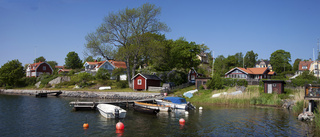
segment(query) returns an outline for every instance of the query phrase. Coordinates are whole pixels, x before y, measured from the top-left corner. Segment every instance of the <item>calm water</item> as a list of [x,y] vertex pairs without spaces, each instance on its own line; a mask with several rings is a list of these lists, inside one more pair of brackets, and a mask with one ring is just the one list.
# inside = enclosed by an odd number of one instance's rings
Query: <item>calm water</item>
[[[115,128],[116,123],[120,120],[110,119],[106,119],[100,115],[98,111],[72,111],[72,107],[69,106],[69,102],[77,100],[70,98],[57,98],[53,97],[43,98],[36,98],[31,96],[0,95],[0,136],[82,136],[160,136],[319,136],[319,134],[315,134],[310,124],[298,121],[295,115],[286,110],[271,108],[228,108],[209,106],[204,106],[202,111],[198,110],[190,111],[188,115],[181,111],[177,111],[169,113],[162,113],[155,115],[142,114],[131,109],[127,109],[127,115],[125,119],[121,120],[125,126],[124,131],[119,133]],[[86,121],[86,117],[90,127],[87,129],[83,129],[82,124]],[[186,121],[185,125],[180,125],[178,121],[183,117]]]

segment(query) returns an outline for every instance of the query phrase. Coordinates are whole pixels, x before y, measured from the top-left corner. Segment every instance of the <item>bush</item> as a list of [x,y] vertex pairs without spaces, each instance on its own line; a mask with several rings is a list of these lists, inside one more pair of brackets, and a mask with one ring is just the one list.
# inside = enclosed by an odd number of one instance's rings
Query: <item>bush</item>
[[95,76],[96,79],[99,80],[109,80],[110,79],[110,75],[107,69],[101,68],[97,71],[97,72]]
[[118,81],[116,84],[117,88],[127,88],[128,86],[128,82],[126,81]]
[[223,83],[221,78],[220,75],[216,74],[214,74],[212,79],[207,82],[206,86],[210,89],[215,89],[213,90],[218,89],[222,89],[223,87]]
[[180,85],[188,82],[187,75],[186,73],[185,75],[185,73],[173,70],[174,71],[171,71],[167,74],[168,82],[172,82],[176,84],[174,85]]
[[277,94],[273,94],[261,93],[261,95],[257,97],[252,97],[254,98],[250,99],[250,104],[257,105],[279,105],[281,104],[281,100],[278,96]]
[[238,79],[226,78],[221,79],[223,80],[223,85],[229,87],[239,86],[243,86],[247,87],[248,86],[248,82],[244,79]]

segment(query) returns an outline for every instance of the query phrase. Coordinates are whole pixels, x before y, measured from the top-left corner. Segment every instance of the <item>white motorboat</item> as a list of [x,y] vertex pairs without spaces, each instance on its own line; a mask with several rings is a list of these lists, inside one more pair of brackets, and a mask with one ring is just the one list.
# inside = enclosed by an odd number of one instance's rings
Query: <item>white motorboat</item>
[[107,104],[98,104],[97,107],[98,111],[99,109],[100,114],[106,118],[125,118],[126,114],[126,110],[123,109],[118,106]]
[[187,103],[185,98],[177,97],[167,97],[162,100],[154,100],[158,103],[156,104],[162,105],[169,106],[174,109],[182,109],[186,110],[191,109],[195,106],[193,106],[189,103]]

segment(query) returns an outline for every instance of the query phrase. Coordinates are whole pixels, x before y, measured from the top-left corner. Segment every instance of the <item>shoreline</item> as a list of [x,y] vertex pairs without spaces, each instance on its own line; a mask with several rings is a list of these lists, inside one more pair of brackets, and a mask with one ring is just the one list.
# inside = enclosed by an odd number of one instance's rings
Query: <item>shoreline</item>
[[160,93],[150,93],[130,92],[106,92],[86,91],[74,91],[54,90],[29,90],[11,89],[0,89],[0,94],[13,95],[27,95],[34,96],[38,93],[45,93],[51,91],[60,91],[63,93],[58,96],[62,97],[66,97],[85,98],[90,98],[109,99],[133,99],[131,100],[139,99],[143,99],[154,98],[162,96]]

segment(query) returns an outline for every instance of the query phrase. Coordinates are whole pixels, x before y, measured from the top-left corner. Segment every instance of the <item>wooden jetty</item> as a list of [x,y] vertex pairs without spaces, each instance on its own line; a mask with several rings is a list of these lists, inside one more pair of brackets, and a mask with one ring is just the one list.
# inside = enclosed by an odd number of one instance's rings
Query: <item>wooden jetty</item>
[[121,100],[105,102],[88,102],[78,101],[74,101],[69,103],[69,104],[74,107],[72,108],[75,110],[95,110],[97,105],[100,104],[112,104],[114,105],[128,107],[134,103],[134,101],[145,102],[152,102],[157,99],[162,99],[165,97],[159,97],[157,98],[152,98],[137,100]]
[[38,93],[36,93],[36,97],[47,97],[49,93],[50,94],[55,94],[52,96],[58,96],[63,93],[61,92],[63,91],[48,91],[50,92],[46,91],[41,91]]

